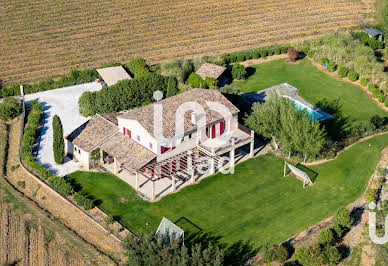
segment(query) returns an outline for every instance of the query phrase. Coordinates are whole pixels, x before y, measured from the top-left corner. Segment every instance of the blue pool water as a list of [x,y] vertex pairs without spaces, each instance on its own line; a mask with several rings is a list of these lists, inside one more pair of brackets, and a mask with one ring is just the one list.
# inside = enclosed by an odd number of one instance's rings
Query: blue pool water
[[321,121],[326,120],[325,116],[318,112],[312,110],[303,105],[297,101],[293,100],[295,105],[295,108],[300,111],[306,111],[307,114],[311,122],[312,120]]

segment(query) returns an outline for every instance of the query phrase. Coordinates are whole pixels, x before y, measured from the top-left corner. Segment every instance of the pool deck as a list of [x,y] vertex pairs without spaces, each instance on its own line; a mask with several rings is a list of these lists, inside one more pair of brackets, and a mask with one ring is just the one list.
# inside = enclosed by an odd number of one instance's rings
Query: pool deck
[[298,89],[287,83],[283,83],[266,89],[251,93],[242,94],[243,100],[250,104],[257,102],[259,103],[263,103],[271,97],[272,95],[277,94],[278,96],[285,97],[289,98],[295,101],[309,109],[323,116],[319,119],[316,120],[319,122],[334,118],[330,115],[319,108],[311,104],[300,97],[297,94]]

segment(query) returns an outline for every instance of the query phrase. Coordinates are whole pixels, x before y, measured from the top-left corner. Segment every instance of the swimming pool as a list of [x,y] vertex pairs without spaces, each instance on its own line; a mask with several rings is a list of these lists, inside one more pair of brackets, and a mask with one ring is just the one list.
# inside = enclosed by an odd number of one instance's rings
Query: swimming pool
[[[324,121],[331,118],[333,117],[320,109],[308,103],[305,104],[300,101],[297,99],[295,99],[296,97],[283,96],[293,101],[294,103],[295,108],[299,111],[306,111],[310,121],[314,121],[313,120],[320,122]],[[311,105],[309,106],[306,105]]]

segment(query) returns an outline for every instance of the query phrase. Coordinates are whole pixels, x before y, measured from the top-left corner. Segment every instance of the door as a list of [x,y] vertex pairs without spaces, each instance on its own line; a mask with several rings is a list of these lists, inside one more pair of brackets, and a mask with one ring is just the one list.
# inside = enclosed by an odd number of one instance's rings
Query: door
[[221,123],[220,121],[220,135],[222,135],[224,133],[225,123],[223,120]]
[[211,137],[212,139],[215,138],[216,134],[215,125],[212,125],[211,130]]

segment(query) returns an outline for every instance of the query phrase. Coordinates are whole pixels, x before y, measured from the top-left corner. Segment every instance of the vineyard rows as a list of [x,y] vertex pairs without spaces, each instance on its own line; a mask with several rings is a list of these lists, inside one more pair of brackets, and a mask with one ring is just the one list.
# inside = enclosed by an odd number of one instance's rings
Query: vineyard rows
[[65,249],[63,245],[56,240],[52,239],[51,235],[45,232],[41,226],[37,226],[30,224],[28,219],[25,219],[25,215],[19,211],[13,210],[9,204],[4,203],[0,203],[0,246],[0,263],[5,263],[21,265],[67,265],[71,266],[78,265],[85,265],[84,261],[79,258],[75,253]]
[[0,25],[4,30],[0,32],[0,79],[5,83],[33,82],[46,77],[54,77],[65,73],[73,68],[81,68],[96,67],[107,62],[127,62],[134,57],[145,57],[150,64],[178,58],[191,58],[199,56],[218,54],[286,42],[302,38],[310,38],[332,30],[348,29],[366,20],[365,15],[372,12],[372,5],[350,0],[288,0],[284,1],[258,0],[191,0],[99,1],[93,0],[45,1],[41,0],[25,1],[9,0],[0,5]]

